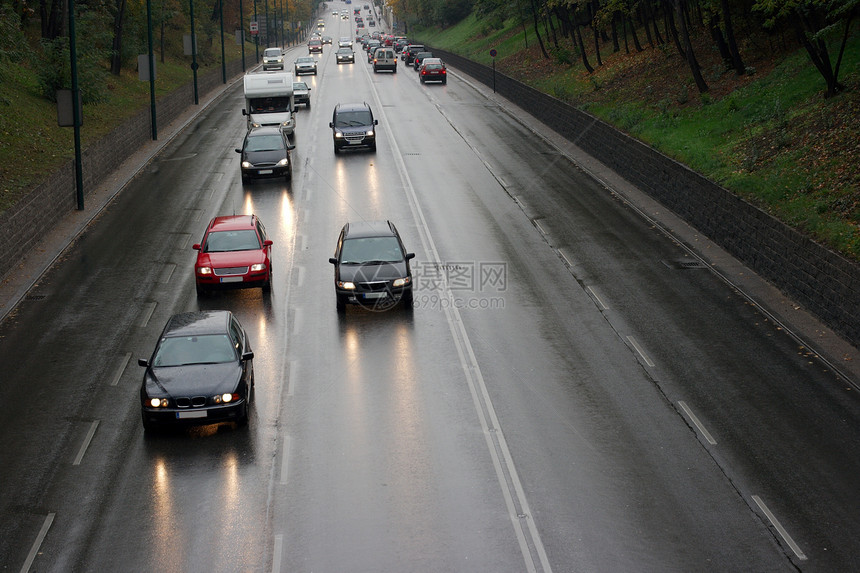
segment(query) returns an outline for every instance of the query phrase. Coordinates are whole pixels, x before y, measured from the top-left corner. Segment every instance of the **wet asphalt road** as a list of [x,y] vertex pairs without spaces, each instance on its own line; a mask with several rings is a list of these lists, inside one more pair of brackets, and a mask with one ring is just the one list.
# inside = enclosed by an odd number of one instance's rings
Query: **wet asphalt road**
[[[556,149],[454,76],[446,85],[420,85],[413,70],[374,74],[359,51],[354,65],[337,65],[328,46],[310,83],[312,108],[299,111],[293,179],[241,183],[236,152],[243,133],[241,85],[234,86],[167,147],[90,226],[0,326],[2,425],[0,556],[4,570],[59,571],[857,571],[860,517],[857,380],[843,380],[739,293],[633,208],[578,170]],[[197,308],[228,308],[242,320],[254,345],[257,396],[249,429],[215,425],[145,438],[140,422],[138,357],[147,357],[168,316]],[[346,220],[394,220],[414,258],[416,289],[414,310],[335,312],[331,264],[337,233]],[[270,296],[256,289],[196,297],[193,281],[193,249],[211,216],[255,212],[273,237],[275,285]],[[368,101],[379,118],[379,151],[333,154],[328,122],[336,102]],[[350,34],[347,23],[328,17],[332,37]]]

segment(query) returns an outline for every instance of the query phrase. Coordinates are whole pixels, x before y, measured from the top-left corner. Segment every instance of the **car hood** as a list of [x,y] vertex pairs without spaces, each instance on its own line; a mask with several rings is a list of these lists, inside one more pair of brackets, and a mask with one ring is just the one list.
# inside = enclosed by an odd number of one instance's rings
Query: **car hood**
[[270,151],[255,151],[249,152],[247,151],[242,154],[242,159],[256,165],[269,163],[274,164],[287,157],[284,150],[272,150]]
[[356,282],[388,281],[404,277],[408,275],[408,268],[406,262],[403,261],[395,263],[373,264],[342,264],[338,265],[339,280],[343,281]]
[[148,395],[159,396],[166,392],[170,397],[178,397],[202,395],[208,396],[223,393],[234,392],[238,387],[242,374],[242,369],[238,362],[154,368],[147,369],[144,380],[144,385]]
[[216,252],[204,253],[199,253],[197,263],[198,266],[210,266],[218,268],[229,267],[249,266],[255,264],[265,262],[264,252],[261,250],[248,250],[246,251]]

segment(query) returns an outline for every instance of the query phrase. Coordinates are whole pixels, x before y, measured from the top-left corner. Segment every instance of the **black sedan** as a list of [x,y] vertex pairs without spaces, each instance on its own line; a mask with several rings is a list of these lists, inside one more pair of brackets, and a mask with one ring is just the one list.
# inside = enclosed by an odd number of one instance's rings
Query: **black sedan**
[[253,177],[284,177],[289,180],[292,176],[291,151],[295,146],[289,143],[286,135],[277,127],[258,127],[249,130],[243,141],[243,147],[234,150],[241,155],[241,173],[243,181]]
[[162,332],[151,358],[138,360],[138,364],[146,368],[140,393],[144,431],[150,432],[169,425],[198,425],[222,422],[234,422],[241,426],[247,425],[254,384],[253,363],[254,355],[244,328],[230,311],[216,310],[176,314],[169,319]]
[[346,224],[341,231],[334,256],[328,260],[335,266],[335,282],[336,308],[339,313],[345,312],[346,304],[356,304],[375,311],[389,310],[402,299],[405,309],[411,310],[413,305],[412,276],[409,261],[416,255],[406,252],[396,227],[389,221],[362,221]]
[[354,54],[352,48],[347,47],[337,48],[336,55],[336,60],[337,64],[344,63],[355,63]]

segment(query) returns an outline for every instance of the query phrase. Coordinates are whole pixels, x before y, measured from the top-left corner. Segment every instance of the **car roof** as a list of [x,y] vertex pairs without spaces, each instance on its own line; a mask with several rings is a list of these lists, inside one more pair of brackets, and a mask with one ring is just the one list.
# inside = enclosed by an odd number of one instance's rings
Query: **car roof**
[[347,223],[345,227],[345,238],[360,238],[389,236],[396,236],[396,231],[392,223],[387,220],[380,220],[378,221],[359,221]]
[[205,311],[188,312],[176,314],[170,317],[162,333],[162,338],[170,337],[214,334],[227,332],[230,319],[232,312],[224,310],[209,310]]
[[278,126],[261,126],[259,127],[253,128],[248,131],[247,136],[270,135],[283,134]]
[[348,103],[338,103],[335,108],[335,111],[349,111],[370,110],[370,106],[364,102],[352,102]]
[[422,63],[427,64],[442,64],[442,62],[441,58],[433,57],[428,57],[430,58],[425,57],[424,59],[423,57]]
[[210,222],[208,228],[209,231],[222,231],[254,229],[256,221],[256,215],[233,215],[231,216],[221,216],[213,218]]

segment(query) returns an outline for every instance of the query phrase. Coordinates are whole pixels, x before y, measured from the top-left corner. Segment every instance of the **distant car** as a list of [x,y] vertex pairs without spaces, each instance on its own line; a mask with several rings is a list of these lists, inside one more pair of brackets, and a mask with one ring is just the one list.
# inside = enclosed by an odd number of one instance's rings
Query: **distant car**
[[341,48],[346,47],[350,47],[350,49],[353,45],[353,41],[352,38],[348,37],[340,37],[338,41],[338,47]]
[[199,296],[210,290],[260,287],[267,292],[271,287],[272,274],[271,263],[271,248],[273,243],[269,238],[261,221],[254,215],[218,216],[212,219],[206,229],[201,243],[193,245],[194,250],[198,251],[195,267],[196,290]]
[[412,60],[412,64],[415,70],[418,70],[422,60],[427,57],[433,57],[431,52],[427,51],[420,51],[422,52],[417,52],[414,56]]
[[321,39],[317,38],[311,38],[308,42],[308,47],[309,53],[323,53],[323,47]]
[[332,44],[332,37],[328,36],[322,36],[321,39],[323,45],[327,44],[330,45]]
[[303,104],[309,109],[311,105],[309,92],[311,89],[306,82],[293,82],[293,92],[294,102],[296,105]]
[[344,63],[354,63],[355,61],[354,53],[352,48],[346,47],[338,48],[336,52],[336,58],[337,64]]
[[412,65],[414,57],[418,52],[425,51],[424,45],[418,44],[411,44],[402,49],[401,54],[401,59],[408,65]]
[[317,60],[310,56],[305,56],[296,58],[294,65],[294,70],[296,76],[308,73],[312,73],[313,75],[317,75],[317,69],[318,67]]
[[263,70],[266,71],[272,69],[284,69],[284,63],[282,50],[279,48],[268,48],[264,50],[263,57]]
[[373,55],[373,71],[377,72],[381,70],[390,70],[395,73],[397,72],[397,57],[392,47],[384,46],[376,49]]
[[173,315],[167,322],[149,359],[138,359],[138,364],[145,368],[140,394],[143,428],[149,433],[170,425],[199,425],[223,422],[233,422],[240,426],[247,425],[254,391],[253,351],[248,336],[236,317],[227,310],[211,310],[200,312],[190,312]]
[[376,51],[380,49],[379,45],[371,48],[367,51],[367,59],[368,63],[373,63]]
[[409,262],[415,255],[406,251],[398,231],[390,221],[361,221],[346,224],[341,230],[334,255],[329,261],[334,267],[336,308],[339,313],[345,312],[346,304],[357,304],[373,310],[388,310],[402,300],[405,309],[411,310],[413,303],[412,276]]
[[379,121],[374,118],[371,108],[367,103],[339,103],[334,108],[332,120],[328,126],[332,129],[334,153],[339,154],[343,148],[368,148],[375,153],[376,150],[376,134],[375,127]]
[[364,48],[367,52],[371,52],[374,48],[380,47],[381,43],[379,40],[374,39],[370,39],[364,42]]
[[374,20],[370,19],[368,19],[368,26],[371,27],[375,27],[376,25]]
[[447,84],[447,72],[445,64],[438,58],[431,58],[424,58],[419,68],[419,79],[422,84],[431,81],[438,81],[443,84]]
[[288,180],[292,177],[291,152],[295,146],[289,143],[287,135],[277,127],[266,126],[249,130],[243,140],[243,146],[234,150],[241,155],[241,173],[243,182],[252,178],[273,177],[284,177]]

